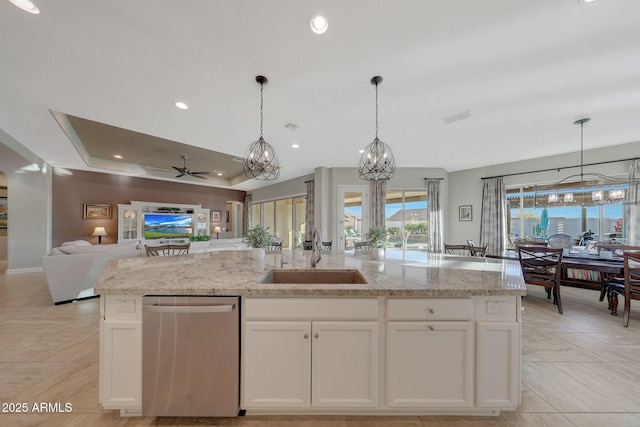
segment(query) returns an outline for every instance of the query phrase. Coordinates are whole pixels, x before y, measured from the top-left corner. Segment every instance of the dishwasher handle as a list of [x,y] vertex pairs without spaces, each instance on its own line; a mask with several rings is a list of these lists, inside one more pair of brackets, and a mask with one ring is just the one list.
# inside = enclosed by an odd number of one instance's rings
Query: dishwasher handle
[[198,305],[186,306],[164,305],[152,304],[154,305],[143,305],[143,311],[169,313],[182,313],[186,314],[203,313],[222,313],[234,311],[237,305],[236,304],[214,305]]

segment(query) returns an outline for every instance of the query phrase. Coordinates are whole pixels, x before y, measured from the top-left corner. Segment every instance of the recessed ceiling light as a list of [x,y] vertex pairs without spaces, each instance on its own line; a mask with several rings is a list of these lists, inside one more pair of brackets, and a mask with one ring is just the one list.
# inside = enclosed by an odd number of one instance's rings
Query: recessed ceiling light
[[322,34],[326,32],[328,28],[328,21],[326,17],[319,13],[315,13],[317,14],[312,15],[309,21],[309,24],[312,31],[317,34]]
[[38,8],[31,1],[27,0],[10,0],[14,5],[27,12],[34,14],[39,14],[40,12]]
[[295,143],[290,146],[295,149],[296,149],[300,147],[299,144]]
[[179,101],[177,101],[173,104],[178,108],[184,110],[188,110],[189,108],[187,104],[183,102]]
[[218,176],[224,176],[222,175],[226,172],[225,170],[215,169],[213,172]]
[[357,152],[360,154],[364,153],[364,149],[362,149]]
[[116,155],[113,156],[114,158],[121,159],[124,157],[121,155],[116,154]]

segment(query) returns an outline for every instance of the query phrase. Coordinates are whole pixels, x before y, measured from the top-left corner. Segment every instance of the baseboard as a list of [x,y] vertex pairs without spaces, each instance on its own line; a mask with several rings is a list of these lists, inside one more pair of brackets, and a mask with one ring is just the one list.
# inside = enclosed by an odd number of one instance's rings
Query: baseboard
[[8,275],[19,274],[21,274],[38,272],[42,272],[44,271],[42,266],[38,267],[29,267],[23,268],[7,269],[4,273]]

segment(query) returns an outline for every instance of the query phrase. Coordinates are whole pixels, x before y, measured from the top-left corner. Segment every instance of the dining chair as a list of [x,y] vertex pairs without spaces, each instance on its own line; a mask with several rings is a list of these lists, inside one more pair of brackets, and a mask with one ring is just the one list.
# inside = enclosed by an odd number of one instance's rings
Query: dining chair
[[554,248],[566,248],[571,249],[575,245],[575,241],[572,236],[565,234],[560,233],[549,236],[547,243],[549,247]]
[[310,241],[306,241],[306,239],[303,243],[303,250],[312,250],[313,248],[313,242],[309,240]]
[[277,251],[277,250],[281,251],[283,246],[282,242],[271,242],[270,247],[269,245],[269,250],[273,251]]
[[446,244],[446,242],[444,246],[445,254],[457,255],[468,256],[470,253],[470,247],[466,245],[458,245]]
[[547,298],[550,299],[553,294],[553,303],[557,305],[558,311],[561,315],[563,313],[562,308],[560,288],[561,272],[561,267],[563,248],[551,248],[539,246],[529,246],[519,245],[518,250],[519,259],[525,283],[533,285],[544,286],[547,292]]
[[325,251],[331,251],[332,247],[332,241],[323,241],[322,244],[322,250]]
[[486,257],[486,253],[488,245],[484,245],[486,246],[469,246],[469,251],[471,256],[478,257]]
[[612,314],[617,314],[618,296],[621,293],[624,297],[624,303],[623,326],[628,328],[630,313],[630,303],[631,299],[640,299],[640,251],[625,251],[623,254],[624,270],[624,277],[620,278],[609,278],[610,302],[612,310]]
[[367,251],[369,250],[369,246],[368,242],[363,242],[365,241],[361,242],[354,242],[354,252],[360,252]]
[[188,254],[190,246],[190,243],[175,243],[171,244],[151,245],[145,245],[145,249],[147,257],[162,256],[174,256]]

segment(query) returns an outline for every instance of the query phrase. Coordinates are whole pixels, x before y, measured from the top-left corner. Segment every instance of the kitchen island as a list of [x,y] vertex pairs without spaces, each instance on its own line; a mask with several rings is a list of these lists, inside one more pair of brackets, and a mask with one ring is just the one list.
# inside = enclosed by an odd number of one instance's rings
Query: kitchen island
[[141,414],[142,330],[142,295],[241,296],[241,408],[252,414],[467,414],[494,415],[517,408],[520,394],[520,298],[526,291],[518,261],[449,256],[413,251],[389,250],[384,261],[373,261],[366,255],[323,254],[316,270],[360,271],[366,283],[268,283],[272,271],[310,269],[309,251],[268,253],[263,261],[253,260],[249,251],[215,252],[168,258],[144,258],[115,260],[106,268],[95,290],[101,297],[100,400],[106,409],[119,409],[124,416]]

